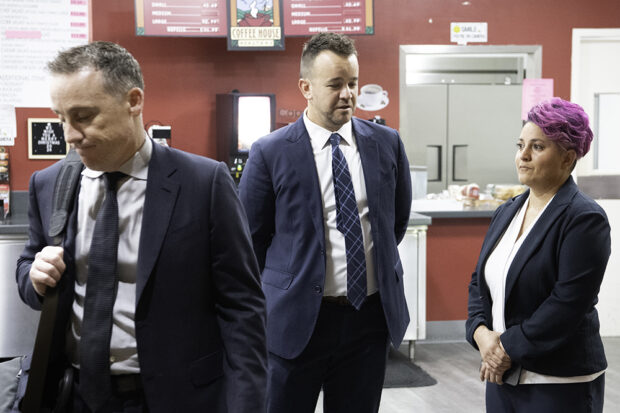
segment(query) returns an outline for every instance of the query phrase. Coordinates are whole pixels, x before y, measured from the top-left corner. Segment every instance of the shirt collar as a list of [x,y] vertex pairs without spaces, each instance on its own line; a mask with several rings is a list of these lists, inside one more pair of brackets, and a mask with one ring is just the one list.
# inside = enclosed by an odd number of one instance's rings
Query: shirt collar
[[[147,135],[143,144],[133,156],[117,170],[127,175],[140,180],[146,180],[148,175],[148,165],[152,156],[153,146],[152,140]],[[81,174],[90,178],[99,178],[103,173],[102,171],[96,171],[85,167]]]
[[332,133],[338,133],[341,137],[341,144],[348,145],[355,148],[356,144],[352,128],[352,120],[346,123],[338,130],[334,132],[328,130],[311,121],[307,115],[307,108],[304,112],[303,119],[306,129],[310,137],[312,147],[314,151],[319,151],[323,149],[327,146],[331,146],[329,139]]

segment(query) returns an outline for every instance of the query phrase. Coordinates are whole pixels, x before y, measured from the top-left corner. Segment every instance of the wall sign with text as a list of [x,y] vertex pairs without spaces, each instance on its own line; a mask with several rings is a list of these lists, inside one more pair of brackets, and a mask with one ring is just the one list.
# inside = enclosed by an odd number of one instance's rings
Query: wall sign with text
[[69,145],[65,140],[61,122],[56,118],[28,118],[28,131],[29,159],[61,159],[65,157],[68,152]]
[[226,0],[172,0],[164,1],[142,0],[135,0],[136,34],[147,36],[203,37],[226,37],[227,31],[227,5]]
[[374,34],[373,7],[374,0],[289,0],[284,3],[284,28],[286,36],[311,36],[317,33],[326,31],[347,34]]
[[284,36],[311,36],[319,32],[328,31],[353,35],[363,35],[374,34],[374,0],[135,0],[136,35],[141,36],[212,37],[228,37],[229,49],[235,50],[284,49]]
[[450,25],[450,41],[455,42],[461,45],[465,45],[469,43],[475,42],[479,43],[488,41],[488,24],[485,22],[452,22]]

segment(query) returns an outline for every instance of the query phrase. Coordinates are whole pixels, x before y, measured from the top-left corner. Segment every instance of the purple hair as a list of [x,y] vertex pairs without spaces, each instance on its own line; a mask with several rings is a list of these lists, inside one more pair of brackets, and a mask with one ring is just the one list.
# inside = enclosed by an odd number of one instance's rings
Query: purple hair
[[577,104],[569,102],[555,96],[554,98],[544,101],[533,107],[528,114],[528,120],[540,127],[543,132],[548,138],[567,150],[574,149],[577,155],[577,159],[581,158],[589,151],[591,142],[593,138],[593,134],[589,126],[589,119],[582,107]]

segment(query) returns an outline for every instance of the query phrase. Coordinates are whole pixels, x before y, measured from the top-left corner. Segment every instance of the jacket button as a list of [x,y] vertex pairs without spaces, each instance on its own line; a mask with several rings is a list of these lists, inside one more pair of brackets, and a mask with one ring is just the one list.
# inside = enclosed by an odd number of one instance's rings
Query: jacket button
[[322,289],[320,285],[315,285],[314,288],[315,293],[319,294],[322,293]]

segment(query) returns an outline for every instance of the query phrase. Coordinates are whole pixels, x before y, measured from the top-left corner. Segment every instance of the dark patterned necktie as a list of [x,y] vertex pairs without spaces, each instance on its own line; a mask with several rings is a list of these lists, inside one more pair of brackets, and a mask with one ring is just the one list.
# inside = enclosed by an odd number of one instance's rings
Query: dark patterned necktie
[[80,345],[80,394],[92,411],[96,412],[106,403],[111,394],[110,364],[110,343],[112,328],[112,315],[118,281],[117,266],[118,241],[119,237],[118,228],[118,205],[116,195],[117,182],[125,175],[119,172],[103,174],[106,189],[105,198],[97,216],[88,258],[88,271]]
[[367,296],[365,252],[361,227],[355,194],[348,165],[339,146],[341,136],[335,133],[330,136],[330,142],[332,146],[332,168],[337,214],[337,228],[345,237],[347,268],[347,297],[354,307],[359,310]]

